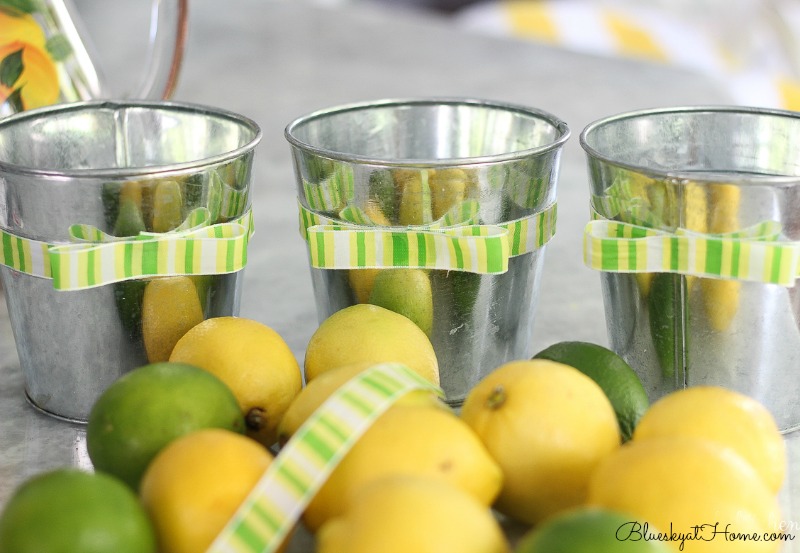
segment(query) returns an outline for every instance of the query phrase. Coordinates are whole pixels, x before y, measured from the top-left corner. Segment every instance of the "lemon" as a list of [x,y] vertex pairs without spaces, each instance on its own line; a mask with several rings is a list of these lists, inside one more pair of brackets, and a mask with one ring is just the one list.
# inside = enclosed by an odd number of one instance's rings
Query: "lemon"
[[368,483],[391,474],[407,474],[433,477],[447,482],[464,490],[484,505],[490,505],[502,486],[502,475],[499,467],[490,456],[476,435],[453,413],[437,407],[410,405],[394,405],[379,417],[345,456],[308,506],[304,515],[304,521],[311,530],[317,530],[323,522],[342,513],[353,500],[354,494]]
[[609,399],[615,411],[622,435],[623,441],[629,440],[638,421],[649,406],[649,399],[640,379],[633,369],[616,353],[600,345],[577,341],[566,341],[554,344],[536,354],[534,358],[546,359],[569,365],[576,368],[594,380],[603,390]]
[[[741,284],[739,280],[728,280],[704,278],[700,280],[701,290],[704,308],[712,329],[723,333],[729,328],[739,308]],[[714,184],[709,187],[710,201],[713,207],[709,212],[709,232],[723,234],[737,231],[741,228],[738,217],[741,200],[741,192],[739,187],[731,184]]]
[[369,298],[369,303],[391,310],[407,317],[415,323],[426,335],[430,336],[433,325],[433,299],[431,283],[427,272],[421,269],[405,268],[398,269],[386,269],[379,271],[375,278]]
[[520,521],[535,524],[547,517],[585,502],[589,479],[596,465],[620,446],[620,435],[614,411],[602,389],[591,379],[573,367],[551,361],[537,360],[509,362],[494,370],[470,391],[462,407],[461,417],[478,435],[503,471],[503,488],[496,504],[498,510]]
[[433,172],[429,177],[429,182],[431,191],[432,215],[433,219],[436,220],[444,216],[450,209],[464,200],[466,195],[467,187],[469,180],[469,176],[463,169],[457,168],[445,168]]
[[234,393],[245,416],[248,434],[268,447],[277,441],[277,427],[281,417],[302,386],[302,375],[294,354],[280,335],[271,328],[255,320],[236,317],[219,317],[206,320],[191,329],[178,341],[170,357],[171,361],[189,363],[205,369],[220,378]]
[[441,481],[406,475],[395,475],[378,480],[361,490],[354,496],[352,505],[340,516],[325,523],[317,534],[317,553],[411,553],[432,553],[447,552],[470,553],[503,553],[508,551],[508,545],[500,527],[487,507],[462,490]]
[[70,468],[40,474],[26,481],[13,494],[0,517],[0,553],[147,553],[156,553],[156,540],[153,527],[135,494],[116,478],[102,473],[89,473]]
[[670,536],[669,545],[676,551],[681,549],[687,553],[699,552],[712,553],[764,553],[778,551],[781,542],[730,539],[733,535],[756,534],[760,536],[773,531],[771,521],[780,520],[779,508],[775,497],[752,467],[733,450],[711,441],[689,437],[664,437],[630,441],[602,462],[592,476],[589,488],[588,504],[630,513],[637,519],[643,519]]
[[374,363],[385,362],[396,362],[404,364],[433,384],[439,385],[439,372],[437,358],[430,340],[421,329],[406,317],[384,308],[368,304],[357,304],[338,311],[323,321],[311,337],[305,353],[305,377],[309,382],[322,372],[340,366],[365,361]]
[[149,362],[167,361],[176,342],[191,328],[203,321],[204,317],[200,299],[192,279],[185,276],[161,277],[149,281],[145,286],[142,301],[142,335]]
[[[281,419],[278,428],[279,443],[285,444],[307,419],[339,388],[354,377],[368,368],[372,367],[375,363],[361,362],[332,369],[321,374],[302,389],[291,403]],[[433,392],[425,390],[415,390],[395,400],[395,404],[427,405],[433,406],[440,405],[438,398]]]
[[660,540],[645,539],[644,522],[638,521],[630,515],[605,509],[588,507],[578,507],[559,514],[546,520],[524,535],[515,548],[515,553],[668,553],[669,549]]
[[418,172],[411,170],[401,179],[402,184],[398,183],[400,191],[400,199],[398,213],[399,224],[405,226],[424,225],[432,222],[431,195],[427,169]]
[[348,271],[348,281],[356,302],[359,303],[367,303],[373,288],[375,280],[381,269],[367,268],[361,269],[352,269]]
[[777,492],[781,487],[785,477],[787,461],[785,443],[770,412],[758,401],[736,391],[714,386],[694,386],[671,393],[654,403],[642,419],[634,434],[634,440],[640,441],[656,437],[673,436],[690,436],[714,441],[733,449],[754,467],[770,490]]
[[182,214],[183,196],[180,184],[173,180],[166,180],[157,183],[153,194],[152,205],[152,226],[153,232],[160,233],[168,232],[179,226],[182,222],[183,218]]
[[227,523],[270,465],[272,457],[266,448],[246,436],[219,429],[204,429],[186,435],[172,442],[159,453],[148,468],[142,481],[141,498],[155,525],[161,553],[195,553],[205,551]]
[[88,454],[96,470],[110,473],[136,489],[147,465],[161,448],[179,436],[201,428],[218,427],[244,433],[244,420],[235,397],[222,381],[205,371],[190,365],[166,362],[142,366],[120,377],[98,398],[90,411],[86,434]]

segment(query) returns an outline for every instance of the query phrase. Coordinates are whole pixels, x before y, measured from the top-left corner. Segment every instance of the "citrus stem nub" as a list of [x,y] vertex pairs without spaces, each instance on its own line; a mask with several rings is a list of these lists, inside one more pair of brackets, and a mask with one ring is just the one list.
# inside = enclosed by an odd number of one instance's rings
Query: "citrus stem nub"
[[259,407],[254,407],[249,410],[245,416],[245,423],[247,428],[252,431],[258,431],[262,429],[266,423],[265,410]]
[[507,397],[506,391],[502,385],[496,385],[493,389],[489,395],[486,400],[486,407],[493,410],[499,409],[505,402]]

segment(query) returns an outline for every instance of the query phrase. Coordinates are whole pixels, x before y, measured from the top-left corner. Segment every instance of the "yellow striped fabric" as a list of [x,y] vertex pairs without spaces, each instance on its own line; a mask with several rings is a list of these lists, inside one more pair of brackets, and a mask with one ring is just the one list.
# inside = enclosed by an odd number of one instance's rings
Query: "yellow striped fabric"
[[496,2],[479,2],[460,10],[454,17],[459,24],[472,30],[523,38],[593,55],[634,59],[670,65],[698,72],[715,80],[729,95],[733,104],[800,110],[800,74],[796,53],[796,39],[800,9],[792,2],[748,2],[746,6],[719,2],[694,5],[690,2],[627,2],[584,0],[503,0]]

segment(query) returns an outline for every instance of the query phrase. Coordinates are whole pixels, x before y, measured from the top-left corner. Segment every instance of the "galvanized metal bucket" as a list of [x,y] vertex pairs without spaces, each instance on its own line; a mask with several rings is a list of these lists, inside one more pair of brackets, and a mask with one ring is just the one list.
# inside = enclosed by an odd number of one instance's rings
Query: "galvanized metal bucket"
[[[530,357],[535,308],[544,258],[544,244],[554,231],[556,187],[561,149],[570,134],[566,124],[550,114],[526,107],[478,100],[452,99],[385,100],[336,107],[301,117],[287,126],[286,137],[292,147],[299,201],[311,258],[311,270],[319,321],[354,303],[375,303],[376,274],[392,270],[417,273],[402,292],[418,304],[427,304],[416,322],[429,335],[438,358],[441,384],[450,404],[460,405],[467,393],[484,375],[507,360]],[[496,237],[505,240],[506,253],[493,256],[485,242]],[[475,235],[463,242],[453,238],[465,228],[475,229]],[[445,251],[434,251],[438,239],[446,242]],[[324,229],[325,224],[339,228],[331,233]],[[349,230],[353,243],[345,246]]]
[[[685,386],[716,385],[733,389],[758,399],[772,412],[782,432],[800,428],[800,301],[796,268],[800,223],[800,115],[792,112],[730,107],[677,107],[629,113],[607,118],[589,125],[581,135],[581,143],[587,154],[593,206],[597,219],[587,227],[587,257],[594,255],[600,269],[610,345],[637,370],[652,400]],[[607,237],[590,236],[588,230],[597,228],[609,228]]]
[[67,420],[85,421],[96,398],[117,378],[132,368],[168,357],[170,340],[204,318],[237,314],[241,292],[242,262],[226,263],[208,252],[220,244],[211,234],[217,232],[240,258],[249,236],[250,180],[253,151],[262,134],[254,122],[233,113],[194,105],[159,102],[87,102],[24,112],[0,121],[0,272],[29,401],[42,411]]

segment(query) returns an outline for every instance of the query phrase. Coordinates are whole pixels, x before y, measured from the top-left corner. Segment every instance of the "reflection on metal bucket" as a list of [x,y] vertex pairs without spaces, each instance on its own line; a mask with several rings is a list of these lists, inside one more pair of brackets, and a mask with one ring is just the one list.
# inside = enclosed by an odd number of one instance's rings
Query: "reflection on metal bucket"
[[[320,240],[310,247],[312,280],[320,322],[349,304],[369,302],[388,307],[413,319],[430,337],[438,358],[441,384],[450,404],[461,404],[467,393],[484,375],[506,361],[530,357],[533,321],[546,241],[554,227],[556,188],[560,150],[570,134],[565,124],[552,116],[534,109],[482,101],[422,99],[355,104],[318,112],[296,120],[287,127],[286,136],[292,146],[300,208],[306,220],[352,230],[370,241],[386,229],[394,234],[373,251],[354,242],[351,260],[340,264],[341,256],[323,260],[326,240],[335,236],[323,230]],[[480,240],[502,234],[509,235],[505,256],[494,257],[489,246]],[[475,242],[460,242],[459,227],[479,228]],[[452,240],[445,256],[432,255],[443,235]],[[386,259],[390,247],[394,257]]]
[[656,110],[626,114],[596,122],[585,129],[580,140],[587,153],[591,178],[592,206],[598,218],[657,230],[671,237],[696,236],[699,247],[683,258],[673,255],[673,267],[664,267],[663,272],[605,272],[601,275],[610,345],[638,371],[652,400],[685,386],[718,384],[757,398],[772,412],[782,432],[800,427],[800,403],[795,400],[800,382],[800,307],[795,275],[782,285],[770,267],[780,266],[771,256],[756,253],[800,239],[800,117],[793,113],[757,109],[701,107]]
[[[149,263],[144,249],[156,247],[161,238],[238,222],[249,213],[250,173],[254,148],[261,136],[255,123],[234,114],[196,106],[171,103],[126,103],[90,102],[26,112],[0,121],[0,232],[18,247],[5,249],[6,258],[0,272],[30,403],[46,413],[70,420],[85,421],[95,399],[119,376],[144,363],[166,360],[171,344],[189,327],[208,317],[237,313],[241,288],[241,268],[221,275],[192,265],[199,252],[185,251],[193,246],[175,240]],[[89,245],[93,253],[74,258],[88,265],[102,256],[96,246],[105,245],[104,252],[117,248],[114,267],[97,265],[94,271],[81,266],[57,267],[76,282],[75,289],[57,290],[56,251]],[[38,242],[47,244],[45,278],[31,269],[35,262],[20,254],[27,243],[35,255]],[[109,272],[123,275],[105,283]],[[181,262],[189,275],[181,275]]]

